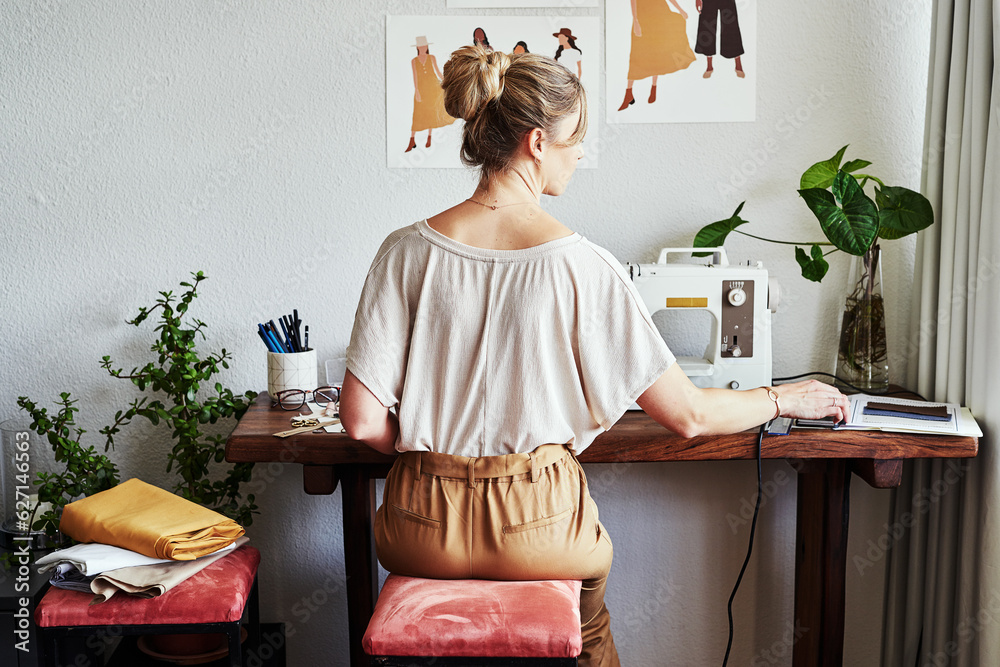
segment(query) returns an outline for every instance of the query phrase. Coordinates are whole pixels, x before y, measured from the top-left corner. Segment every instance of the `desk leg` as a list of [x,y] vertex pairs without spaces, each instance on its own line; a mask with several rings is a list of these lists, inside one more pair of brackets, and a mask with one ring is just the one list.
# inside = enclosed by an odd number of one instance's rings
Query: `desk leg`
[[796,566],[795,581],[795,627],[805,630],[794,645],[793,664],[798,667],[838,667],[842,665],[844,634],[846,558],[848,532],[850,471],[845,460],[827,459],[801,462],[798,473]]
[[378,591],[377,563],[375,554],[372,524],[375,508],[375,488],[374,481],[365,467],[356,465],[338,465],[342,491],[345,562],[348,610],[350,653],[352,667],[369,667],[369,658],[365,655],[362,645],[362,640],[373,611]]

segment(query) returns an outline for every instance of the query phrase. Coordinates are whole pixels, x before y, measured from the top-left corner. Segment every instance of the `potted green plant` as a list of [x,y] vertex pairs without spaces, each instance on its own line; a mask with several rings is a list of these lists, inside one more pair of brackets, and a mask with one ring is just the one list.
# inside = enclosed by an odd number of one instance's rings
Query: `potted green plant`
[[[842,162],[848,146],[844,146],[832,158],[815,163],[802,174],[798,192],[817,220],[827,240],[807,242],[786,241],[750,234],[738,228],[748,222],[739,216],[745,202],[740,204],[732,216],[705,226],[695,236],[694,247],[721,247],[731,231],[769,242],[795,246],[795,257],[804,278],[820,283],[830,267],[825,257],[839,250],[852,255],[851,280],[845,302],[838,347],[837,376],[844,382],[872,393],[882,393],[888,389],[888,363],[881,278],[880,240],[898,239],[933,225],[934,215],[930,203],[922,194],[901,186],[888,186],[876,176],[860,172],[872,163],[861,158]],[[868,195],[864,188],[871,184],[874,197]]]
[[[181,496],[226,515],[245,527],[251,525],[257,509],[252,493],[244,498],[240,486],[250,480],[253,464],[240,463],[223,470],[225,435],[204,433],[203,428],[222,419],[241,417],[257,394],[251,391],[239,396],[217,382],[210,384],[212,377],[227,367],[231,357],[225,349],[200,357],[195,343],[207,325],[195,319],[192,327],[186,326],[185,317],[192,301],[197,297],[197,285],[207,278],[200,272],[193,274],[193,282],[181,282],[186,289],[178,298],[171,292],[162,292],[152,308],[142,307],[130,324],[138,327],[155,312],[159,315],[158,334],[150,348],[157,358],[128,373],[113,368],[110,356],[103,357],[101,365],[113,377],[129,380],[147,395],[133,400],[127,409],[117,411],[112,424],[99,430],[105,437],[104,452],[114,448],[114,437],[137,416],[156,424],[169,425],[175,443],[167,457],[167,472],[175,470],[180,478],[173,490]],[[64,468],[59,472],[39,472],[32,484],[37,487],[38,503],[32,508],[29,523],[31,530],[45,532],[49,547],[64,543],[58,528],[62,507],[74,500],[115,486],[119,481],[119,470],[109,457],[81,444],[84,429],[76,428],[74,416],[79,410],[68,391],[60,395],[59,410],[53,415],[24,395],[17,404],[32,417],[31,429],[47,440],[53,449],[55,462]],[[203,397],[205,385],[210,387],[211,395]]]
[[[32,418],[30,428],[47,441],[53,451],[55,463],[62,465],[62,472],[39,471],[32,482],[36,489],[37,501],[30,503],[25,533],[35,533],[36,546],[46,548],[61,546],[64,540],[58,529],[62,508],[77,498],[105,490],[119,484],[119,472],[116,465],[107,455],[97,452],[94,447],[81,445],[81,437],[86,431],[76,426],[75,415],[79,410],[69,392],[63,392],[56,404],[60,407],[55,414],[50,414],[47,408],[38,406],[26,396],[19,397],[16,404]],[[105,444],[106,453],[111,443]],[[24,486],[29,486],[26,478]]]
[[112,377],[128,380],[148,395],[133,400],[128,409],[115,415],[116,424],[105,431],[109,443],[113,443],[114,436],[135,417],[143,417],[155,426],[162,422],[169,427],[175,443],[167,457],[167,471],[175,470],[180,477],[173,492],[231,518],[245,527],[250,525],[257,510],[252,493],[243,498],[241,484],[250,481],[253,463],[238,463],[223,469],[226,434],[205,432],[203,428],[222,419],[240,419],[256,396],[255,391],[238,395],[218,382],[212,383],[213,376],[229,366],[230,354],[224,349],[201,356],[196,348],[199,336],[204,339],[205,323],[194,318],[190,327],[185,320],[191,303],[197,296],[198,285],[207,277],[200,271],[192,274],[193,282],[180,282],[185,289],[177,298],[171,291],[163,291],[152,307],[140,307],[137,317],[127,322],[137,327],[155,313],[159,322],[155,329],[159,333],[149,349],[157,358],[128,372],[114,368],[110,356],[103,357],[101,365]]

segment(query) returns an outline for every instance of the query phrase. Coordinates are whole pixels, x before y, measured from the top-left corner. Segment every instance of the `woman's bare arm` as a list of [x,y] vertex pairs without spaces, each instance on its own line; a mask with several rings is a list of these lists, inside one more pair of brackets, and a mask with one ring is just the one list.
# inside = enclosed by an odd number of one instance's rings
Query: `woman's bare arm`
[[398,420],[371,392],[368,388],[348,370],[345,377],[340,399],[339,411],[342,424],[349,437],[363,443],[384,454],[395,454],[395,445],[398,434]]
[[[763,388],[742,391],[695,387],[675,362],[637,401],[639,406],[656,421],[670,430],[685,437],[739,432],[761,424],[775,416],[775,405]],[[847,420],[849,399],[833,386],[813,380],[774,387],[781,407],[781,416],[817,419],[832,417],[837,421]]]

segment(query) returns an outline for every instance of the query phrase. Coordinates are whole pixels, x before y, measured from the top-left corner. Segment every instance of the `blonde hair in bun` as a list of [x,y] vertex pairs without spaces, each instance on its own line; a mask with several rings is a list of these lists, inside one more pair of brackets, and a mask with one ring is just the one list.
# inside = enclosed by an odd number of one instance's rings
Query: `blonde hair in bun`
[[582,140],[587,128],[586,94],[577,76],[553,59],[538,54],[526,53],[510,55],[476,45],[463,47],[455,51],[444,65],[442,82],[445,110],[451,115],[465,120],[461,158],[466,165],[481,168],[484,179],[509,169],[522,138],[535,128],[540,128],[549,137],[555,136],[557,125],[565,118],[580,109],[580,122],[569,142],[576,143]]
[[507,54],[497,51],[492,51],[480,46],[466,46],[455,51],[445,65],[443,72],[442,86],[445,90],[445,109],[451,115],[470,122],[483,108],[489,102],[500,97],[503,92],[505,75],[511,64],[511,58]]

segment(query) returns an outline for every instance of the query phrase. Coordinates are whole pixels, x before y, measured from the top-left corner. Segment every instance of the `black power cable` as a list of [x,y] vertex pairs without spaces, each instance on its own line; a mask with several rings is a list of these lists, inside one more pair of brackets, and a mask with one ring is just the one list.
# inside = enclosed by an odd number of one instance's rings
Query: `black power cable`
[[757,473],[757,488],[756,501],[750,531],[747,553],[738,577],[728,601],[727,608],[729,627],[729,633],[727,646],[723,663],[723,667],[727,665],[732,645],[734,632],[734,625],[732,609],[732,605],[751,557],[753,547],[755,532],[762,496],[762,441],[764,436],[766,424],[762,424],[759,429],[756,447]]
[[[734,623],[732,611],[732,605],[750,560],[752,553],[756,527],[762,496],[762,443],[765,431],[766,423],[760,426],[756,446],[757,474],[757,490],[756,499],[750,532],[747,553],[736,582],[727,604],[727,611],[729,626],[728,642],[722,667],[726,667],[731,651],[734,633]],[[843,385],[862,393],[867,392],[853,385],[830,373],[815,371],[785,377],[773,378],[772,382],[785,382],[815,375],[819,375],[832,378]],[[918,395],[915,392],[903,392]]]

